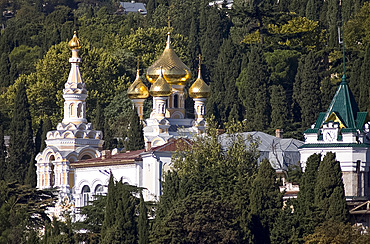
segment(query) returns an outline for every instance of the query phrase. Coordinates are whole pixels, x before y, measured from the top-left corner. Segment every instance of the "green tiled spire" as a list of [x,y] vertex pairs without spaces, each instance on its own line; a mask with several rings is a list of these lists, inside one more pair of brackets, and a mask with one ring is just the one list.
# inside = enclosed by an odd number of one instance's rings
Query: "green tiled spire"
[[330,115],[334,112],[344,124],[346,128],[356,128],[356,119],[359,109],[353,95],[350,90],[346,81],[345,75],[343,75],[342,80],[330,105],[320,126],[328,119]]

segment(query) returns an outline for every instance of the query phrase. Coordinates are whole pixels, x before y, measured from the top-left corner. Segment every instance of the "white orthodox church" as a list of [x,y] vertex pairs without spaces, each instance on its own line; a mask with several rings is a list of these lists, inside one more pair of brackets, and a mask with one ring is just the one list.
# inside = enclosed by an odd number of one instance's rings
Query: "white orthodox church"
[[169,33],[166,47],[163,53],[159,58],[147,71],[147,78],[152,84],[149,90],[141,81],[138,69],[136,79],[127,91],[135,106],[141,119],[143,118],[143,102],[150,94],[153,98],[153,109],[150,117],[144,121],[144,135],[147,148],[139,151],[120,153],[116,150],[102,152],[103,138],[102,132],[93,130],[91,124],[87,122],[85,114],[87,92],[80,73],[78,52],[80,48],[80,42],[75,33],[69,44],[73,56],[68,60],[71,64],[71,70],[63,91],[64,103],[64,120],[57,125],[57,130],[48,132],[46,141],[47,147],[36,156],[37,176],[37,189],[43,189],[57,187],[59,191],[59,201],[54,212],[57,215],[66,210],[75,211],[92,200],[94,195],[106,193],[109,176],[111,171],[116,181],[121,179],[126,183],[145,188],[144,196],[146,200],[157,200],[161,193],[161,188],[160,184],[163,172],[170,169],[172,152],[176,151],[177,144],[190,145],[190,141],[182,138],[191,137],[205,132],[204,107],[206,99],[210,92],[209,86],[202,80],[200,67],[198,77],[189,90],[189,95],[195,100],[195,119],[189,119],[185,117],[185,96],[184,87],[191,77],[190,69],[180,60],[172,48]]
[[[195,119],[186,118],[185,109],[185,85],[191,77],[190,69],[181,61],[172,48],[169,33],[166,47],[159,59],[147,69],[146,76],[151,85],[149,90],[141,80],[138,69],[136,78],[127,91],[144,125],[144,137],[147,147],[141,150],[123,153],[113,150],[102,151],[103,137],[102,132],[93,130],[92,125],[88,123],[85,116],[87,91],[81,77],[79,67],[80,59],[78,55],[80,43],[75,33],[69,45],[72,52],[70,73],[63,92],[64,101],[64,117],[62,122],[57,125],[57,130],[47,132],[46,149],[37,155],[37,189],[58,187],[60,195],[54,214],[57,214],[65,210],[78,211],[79,207],[87,205],[96,195],[106,193],[110,172],[116,180],[122,179],[125,183],[145,188],[144,195],[145,200],[157,200],[161,193],[161,185],[162,173],[170,169],[172,155],[178,145],[191,146],[191,141],[187,139],[205,132],[206,124],[204,117],[205,102],[210,93],[209,86],[202,80],[200,66],[197,78],[190,88],[188,94],[194,101]],[[308,157],[314,153],[320,153],[324,155],[328,152],[335,152],[337,159],[341,164],[346,197],[353,206],[351,214],[361,216],[355,220],[370,226],[369,218],[360,219],[370,211],[370,202],[365,203],[370,196],[370,125],[367,112],[360,112],[344,77],[327,111],[320,114],[315,124],[304,132],[305,142],[289,139],[283,139],[258,132],[258,137],[262,139],[261,150],[263,157],[279,163],[276,169],[281,169],[286,165],[300,160],[304,168]],[[143,121],[143,104],[150,94],[153,99],[153,107],[149,118]],[[280,151],[275,148],[279,145]]]

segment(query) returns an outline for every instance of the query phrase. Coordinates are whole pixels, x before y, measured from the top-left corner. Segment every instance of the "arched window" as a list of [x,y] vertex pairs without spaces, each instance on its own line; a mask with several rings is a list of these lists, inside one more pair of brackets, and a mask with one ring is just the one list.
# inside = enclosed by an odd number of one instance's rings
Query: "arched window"
[[83,104],[79,103],[77,109],[77,116],[78,118],[82,118],[83,116],[82,105]]
[[89,203],[90,191],[90,187],[86,185],[82,188],[82,193],[83,197],[82,195],[83,199],[82,199],[83,201],[83,206],[87,206]]
[[49,179],[50,187],[54,187],[55,181],[54,165],[53,162],[55,159],[54,155],[53,157],[52,155],[49,160],[50,166],[50,177]]
[[178,94],[175,94],[174,97],[174,108],[178,108],[179,102],[179,98]]
[[93,158],[89,155],[84,155],[81,159],[81,160],[85,160]]
[[103,195],[103,191],[104,189],[102,185],[100,184],[96,186],[95,191],[95,195]]

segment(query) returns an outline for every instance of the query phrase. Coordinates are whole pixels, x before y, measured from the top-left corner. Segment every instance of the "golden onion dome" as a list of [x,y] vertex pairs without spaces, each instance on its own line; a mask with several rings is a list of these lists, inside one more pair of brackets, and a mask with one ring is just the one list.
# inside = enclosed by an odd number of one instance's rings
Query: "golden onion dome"
[[149,92],[151,96],[156,97],[166,97],[170,95],[172,91],[170,86],[163,77],[162,71],[160,68],[160,74],[156,81],[154,82],[150,88]]
[[160,73],[160,68],[162,65],[164,79],[170,84],[184,85],[191,77],[191,72],[189,68],[184,64],[176,54],[171,45],[170,38],[170,32],[168,32],[167,44],[165,49],[159,59],[152,64],[147,70],[147,74],[146,76],[149,82],[154,83],[158,77]]
[[206,98],[209,96],[210,92],[210,88],[205,82],[202,78],[201,73],[200,63],[199,62],[198,76],[194,83],[192,85],[189,90],[189,96],[192,98]]
[[149,96],[149,92],[148,89],[143,83],[140,78],[139,71],[139,69],[137,69],[137,73],[135,81],[131,84],[127,91],[127,93],[130,99],[145,99]]
[[79,39],[77,38],[76,31],[74,31],[74,33],[73,38],[69,41],[68,45],[71,50],[81,49],[79,48],[81,48]]

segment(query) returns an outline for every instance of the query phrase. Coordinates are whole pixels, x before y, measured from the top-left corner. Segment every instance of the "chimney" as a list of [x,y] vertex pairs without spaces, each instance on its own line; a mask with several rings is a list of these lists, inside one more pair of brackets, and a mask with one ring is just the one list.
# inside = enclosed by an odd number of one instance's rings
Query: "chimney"
[[104,159],[108,159],[111,158],[111,151],[109,150],[103,150],[102,153],[102,157],[103,161]]
[[283,130],[281,129],[276,129],[275,132],[275,137],[279,138],[283,138]]
[[151,148],[151,141],[147,141],[146,144],[146,151],[149,151]]

